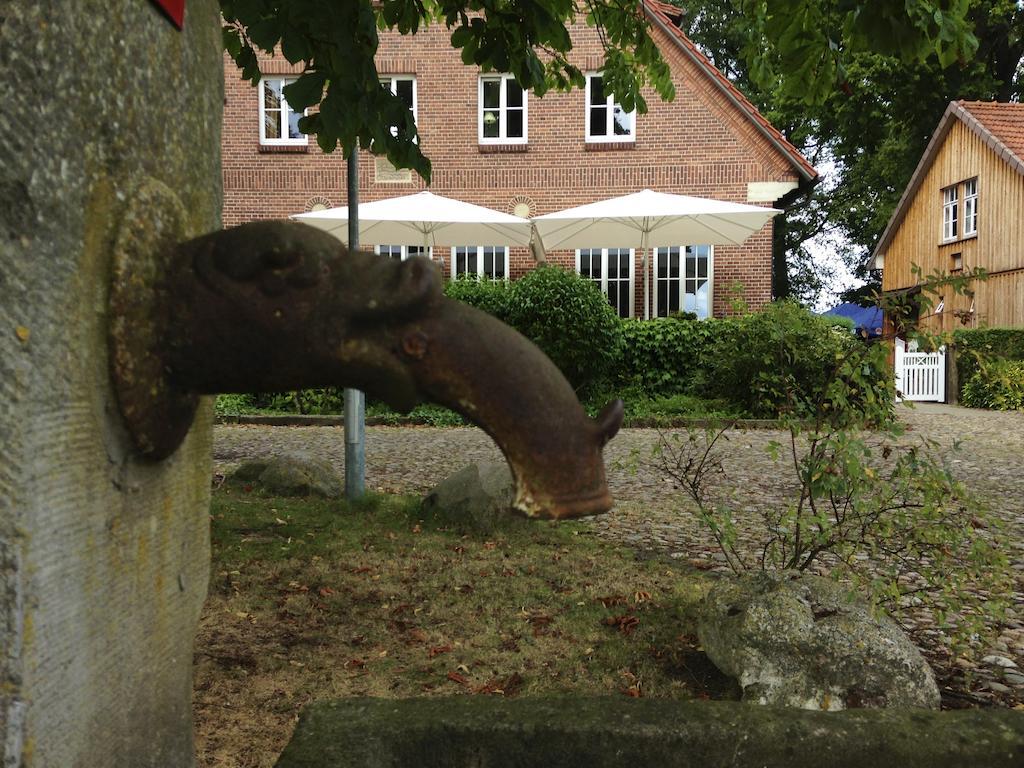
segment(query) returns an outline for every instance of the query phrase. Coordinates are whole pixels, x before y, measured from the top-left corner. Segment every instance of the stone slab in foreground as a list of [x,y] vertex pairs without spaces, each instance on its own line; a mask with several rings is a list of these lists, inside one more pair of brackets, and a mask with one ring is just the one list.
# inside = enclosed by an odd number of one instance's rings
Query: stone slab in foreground
[[277,768],[376,768],[405,766],[421,768],[525,768],[535,766],[596,768],[756,766],[760,768],[870,768],[1019,767],[1024,765],[1024,713],[1005,710],[938,712],[923,710],[849,710],[833,714],[724,702],[690,702],[612,698],[519,698],[462,697],[401,700],[353,699],[313,704],[304,711],[293,738],[278,761]]

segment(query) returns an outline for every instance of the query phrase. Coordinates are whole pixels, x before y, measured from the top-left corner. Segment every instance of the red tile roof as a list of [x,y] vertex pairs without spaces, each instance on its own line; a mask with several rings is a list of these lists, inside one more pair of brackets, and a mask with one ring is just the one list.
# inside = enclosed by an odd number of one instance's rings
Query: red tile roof
[[647,0],[644,4],[648,14],[662,29],[668,33],[686,55],[718,86],[735,106],[750,119],[771,144],[784,155],[797,170],[800,176],[809,181],[818,178],[818,172],[796,147],[789,142],[782,133],[775,128],[725,75],[718,70],[675,23],[683,13],[681,8],[656,0]]
[[973,116],[981,126],[972,126],[998,154],[1004,149],[1009,151],[1016,159],[1019,165],[1024,158],[1024,104],[991,102],[967,101],[962,100],[956,103]]

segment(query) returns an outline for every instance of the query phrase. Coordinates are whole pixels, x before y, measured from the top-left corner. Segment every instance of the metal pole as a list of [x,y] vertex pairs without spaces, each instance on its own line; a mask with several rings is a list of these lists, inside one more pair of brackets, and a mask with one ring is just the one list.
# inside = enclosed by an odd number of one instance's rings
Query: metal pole
[[[345,478],[346,498],[351,499],[361,498],[365,492],[365,394],[358,389],[345,388],[344,393]],[[347,159],[348,238],[349,251],[359,250],[358,188],[358,147],[353,147]]]
[[644,288],[643,292],[644,312],[644,319],[647,320],[651,318],[650,303],[650,266],[648,256],[648,233],[646,229],[642,232],[641,242]]

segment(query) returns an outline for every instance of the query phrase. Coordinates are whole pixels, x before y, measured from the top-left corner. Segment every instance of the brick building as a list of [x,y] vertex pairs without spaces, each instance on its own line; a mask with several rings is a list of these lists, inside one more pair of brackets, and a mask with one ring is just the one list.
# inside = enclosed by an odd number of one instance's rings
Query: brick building
[[[648,2],[653,37],[670,67],[677,95],[673,103],[663,103],[653,91],[644,93],[650,110],[644,115],[626,115],[603,90],[599,70],[604,58],[596,31],[579,22],[572,30],[574,62],[588,74],[586,90],[547,93],[542,99],[521,91],[512,79],[463,65],[443,24],[432,24],[412,37],[383,32],[376,62],[382,79],[413,106],[423,151],[433,162],[432,192],[528,217],[644,189],[768,205],[818,176],[814,168],[708,61],[676,25],[678,9]],[[224,220],[225,226],[345,204],[346,163],[342,153],[324,154],[295,129],[297,119],[278,94],[295,69],[281,57],[260,59],[264,79],[259,90],[242,80],[233,62],[225,56],[226,85],[223,139]],[[651,260],[652,316],[683,308],[702,315],[727,313],[732,285],[741,282],[747,302],[756,309],[771,299],[771,223],[739,247],[657,243]],[[641,256],[631,250],[602,248],[597,242],[591,250],[548,253],[548,259],[598,280],[621,315],[643,317]],[[432,255],[450,275],[465,271],[516,278],[534,265],[528,249],[497,247],[496,243],[468,243],[460,249],[436,248]],[[360,154],[359,195],[362,202],[408,194],[425,187],[417,175],[393,169],[384,159]],[[395,243],[382,251],[408,256],[410,244]]]

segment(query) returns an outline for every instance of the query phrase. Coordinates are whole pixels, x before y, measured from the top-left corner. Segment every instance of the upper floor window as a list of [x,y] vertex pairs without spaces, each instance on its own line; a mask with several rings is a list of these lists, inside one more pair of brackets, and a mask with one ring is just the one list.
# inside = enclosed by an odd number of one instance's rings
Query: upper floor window
[[480,76],[479,85],[478,134],[480,143],[527,143],[527,104],[526,95],[512,75]]
[[635,140],[635,112],[626,112],[614,99],[614,95],[605,92],[603,77],[599,74],[589,74],[586,80],[585,96],[587,105],[586,126],[586,142],[626,142]]
[[264,145],[307,145],[308,137],[299,130],[298,123],[304,113],[292,111],[283,94],[283,88],[293,82],[297,78],[273,77],[263,77],[260,83],[260,142]]
[[402,260],[415,256],[425,256],[431,259],[431,248],[420,245],[379,245],[374,247],[377,254],[386,256],[397,259]]
[[577,250],[577,273],[594,281],[620,316],[625,318],[633,316],[633,250],[626,248],[591,248]]
[[[389,87],[390,91],[404,101],[413,115],[414,122],[418,119],[417,106],[417,87],[415,75],[395,75],[381,78],[382,85]],[[396,133],[394,127],[391,132]]]
[[507,247],[501,246],[459,246],[452,248],[451,269],[452,279],[464,275],[469,275],[492,279],[507,279],[509,271],[509,252]]
[[713,271],[711,246],[707,245],[680,247],[664,247],[655,249],[655,317],[665,317],[680,311],[693,312],[701,319],[711,316],[712,302],[711,292]]
[[963,201],[964,205],[963,218],[963,233],[965,237],[977,234],[978,204],[978,187],[977,178],[964,182],[964,192]]
[[955,240],[959,235],[958,187],[956,185],[942,189],[943,201],[943,217],[942,240],[947,241]]

